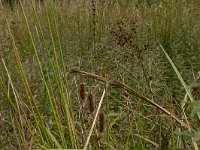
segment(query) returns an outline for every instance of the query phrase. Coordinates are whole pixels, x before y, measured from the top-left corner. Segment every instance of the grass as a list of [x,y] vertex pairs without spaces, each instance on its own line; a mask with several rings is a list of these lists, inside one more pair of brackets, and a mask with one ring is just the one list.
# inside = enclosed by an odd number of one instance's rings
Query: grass
[[7,149],[130,149],[199,149],[199,109],[200,88],[199,61],[200,55],[199,45],[200,19],[198,12],[200,2],[194,0],[188,1],[154,1],[150,3],[146,1],[130,1],[126,0],[110,1],[105,0],[99,1],[56,1],[44,1],[39,3],[33,0],[20,2],[12,5],[1,4],[0,11],[0,97],[0,149]]

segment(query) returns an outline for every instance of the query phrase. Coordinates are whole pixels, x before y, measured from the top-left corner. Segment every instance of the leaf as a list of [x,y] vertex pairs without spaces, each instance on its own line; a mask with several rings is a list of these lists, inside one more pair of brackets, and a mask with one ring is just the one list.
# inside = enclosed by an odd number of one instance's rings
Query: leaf
[[199,88],[200,87],[200,83],[195,83],[197,82],[193,83],[190,85],[188,86],[191,88]]
[[46,133],[48,134],[50,138],[57,148],[61,149],[62,147],[57,140],[56,137],[54,137],[50,130],[48,128],[44,128],[46,129]]
[[194,133],[194,137],[193,137],[195,141],[200,141],[200,128],[198,131]]
[[120,113],[116,113],[112,112],[107,115],[110,117],[116,117],[120,116]]
[[194,115],[200,113],[200,101],[195,101],[194,103],[193,101],[192,111],[190,115],[192,116],[190,117],[194,117]]
[[193,134],[190,132],[186,130],[182,131],[178,131],[174,132],[179,136],[182,136],[186,138],[192,138]]

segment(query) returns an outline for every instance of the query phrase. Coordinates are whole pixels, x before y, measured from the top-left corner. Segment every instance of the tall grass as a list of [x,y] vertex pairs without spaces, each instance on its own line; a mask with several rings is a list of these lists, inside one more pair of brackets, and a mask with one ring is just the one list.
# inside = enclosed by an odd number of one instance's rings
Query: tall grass
[[[1,5],[0,24],[0,55],[1,59],[0,66],[0,99],[1,108],[0,113],[2,135],[3,143],[0,148],[11,149],[15,148],[24,149],[105,149],[198,149],[198,131],[199,113],[197,107],[193,108],[199,98],[198,87],[189,86],[191,81],[198,85],[199,57],[200,59],[198,35],[200,18],[197,14],[200,3],[193,0],[189,2],[173,1],[154,1],[150,3],[146,1],[126,1],[122,0],[114,1],[74,1],[69,3],[51,0],[42,2],[38,5],[36,1],[20,1],[11,9],[6,5]],[[84,86],[84,92],[80,95],[79,84]],[[8,126],[8,130],[2,128],[2,126]],[[4,136],[7,132],[8,137]]]

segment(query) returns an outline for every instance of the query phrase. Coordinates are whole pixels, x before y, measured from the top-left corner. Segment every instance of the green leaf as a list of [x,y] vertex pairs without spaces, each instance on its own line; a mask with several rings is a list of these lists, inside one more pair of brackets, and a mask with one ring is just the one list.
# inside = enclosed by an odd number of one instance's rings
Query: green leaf
[[116,113],[112,112],[108,114],[108,117],[116,117],[120,116],[120,113]]
[[186,130],[180,132],[178,131],[174,132],[176,133],[176,135],[185,137],[186,138],[192,138],[193,134],[190,132]]
[[200,130],[198,130],[198,131],[194,133],[194,137],[193,137],[195,141],[200,141]]
[[194,117],[194,115],[200,113],[200,101],[195,101],[194,103],[193,101],[192,111],[190,115],[192,116],[190,117]]

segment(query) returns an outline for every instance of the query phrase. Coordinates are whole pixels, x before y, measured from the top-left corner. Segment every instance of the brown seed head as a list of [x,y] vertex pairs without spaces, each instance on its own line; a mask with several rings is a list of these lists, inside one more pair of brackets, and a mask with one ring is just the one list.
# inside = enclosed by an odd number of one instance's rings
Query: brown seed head
[[88,99],[89,105],[90,113],[94,112],[95,108],[94,95],[91,93],[88,94]]
[[102,111],[99,115],[99,132],[102,133],[103,133],[103,132],[105,128],[105,120],[106,122],[105,117],[105,113],[103,112]]
[[80,86],[80,96],[82,100],[84,100],[86,96],[86,84],[85,83],[81,83]]

